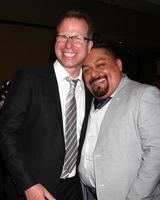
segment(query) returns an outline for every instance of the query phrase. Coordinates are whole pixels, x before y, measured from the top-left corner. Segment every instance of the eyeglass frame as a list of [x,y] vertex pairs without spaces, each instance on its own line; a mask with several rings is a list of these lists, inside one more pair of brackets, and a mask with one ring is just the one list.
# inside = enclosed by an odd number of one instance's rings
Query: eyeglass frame
[[[59,41],[60,42],[66,42],[68,39],[72,39],[70,40],[74,43],[78,42],[76,43],[81,43],[86,40],[87,41],[91,41],[91,39],[90,38],[78,35],[69,36],[69,35],[62,34],[58,34],[57,33],[56,38],[57,43],[58,41],[57,37],[61,37]],[[74,41],[74,37],[75,39],[79,39],[79,41]]]

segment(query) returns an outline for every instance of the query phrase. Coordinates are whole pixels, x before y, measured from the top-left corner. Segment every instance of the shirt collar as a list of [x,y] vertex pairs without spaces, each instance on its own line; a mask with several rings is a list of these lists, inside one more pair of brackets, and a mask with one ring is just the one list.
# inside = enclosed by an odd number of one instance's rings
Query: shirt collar
[[[62,81],[66,79],[66,77],[71,76],[69,74],[65,69],[60,63],[58,60],[56,60],[53,65],[57,79],[58,83],[60,81]],[[82,69],[81,69],[78,77],[75,78],[78,79],[79,79],[80,84],[83,84],[82,71]]]

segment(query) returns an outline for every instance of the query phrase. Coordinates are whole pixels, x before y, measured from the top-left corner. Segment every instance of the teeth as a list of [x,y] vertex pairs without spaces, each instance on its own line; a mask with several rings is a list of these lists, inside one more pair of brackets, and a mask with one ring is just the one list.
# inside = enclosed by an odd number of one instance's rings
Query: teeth
[[97,84],[105,80],[105,78],[100,78],[102,79],[99,79],[93,83]]
[[67,57],[71,57],[75,56],[75,53],[65,53],[63,54]]

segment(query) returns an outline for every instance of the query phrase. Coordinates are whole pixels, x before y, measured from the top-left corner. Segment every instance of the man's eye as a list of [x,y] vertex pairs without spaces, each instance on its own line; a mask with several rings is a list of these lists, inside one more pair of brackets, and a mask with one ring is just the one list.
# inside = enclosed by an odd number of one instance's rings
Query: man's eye
[[77,36],[72,36],[72,40],[79,41],[81,41],[81,38]]
[[106,65],[106,63],[101,63],[96,66],[98,67],[102,67]]
[[63,39],[67,39],[67,36],[63,35],[59,36]]
[[88,70],[90,69],[86,68],[84,70],[83,68],[83,73],[86,73],[90,71]]
[[60,39],[65,40],[69,39],[66,37],[68,36],[63,35],[62,36],[61,34]]

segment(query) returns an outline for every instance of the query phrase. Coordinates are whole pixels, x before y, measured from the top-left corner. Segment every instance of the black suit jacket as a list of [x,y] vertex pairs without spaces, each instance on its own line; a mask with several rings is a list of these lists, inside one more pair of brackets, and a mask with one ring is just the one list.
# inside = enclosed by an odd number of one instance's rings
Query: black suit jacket
[[[28,188],[35,184],[40,183],[43,185],[53,194],[61,174],[65,155],[64,132],[63,134],[62,115],[58,87],[54,70],[52,65],[46,68],[23,71],[19,72],[12,83],[4,106],[0,118],[0,147],[7,167],[13,181],[19,193],[23,193]],[[86,112],[80,140],[79,151],[79,157],[83,142],[87,123],[87,118],[90,108],[91,97],[87,91],[86,94]]]

